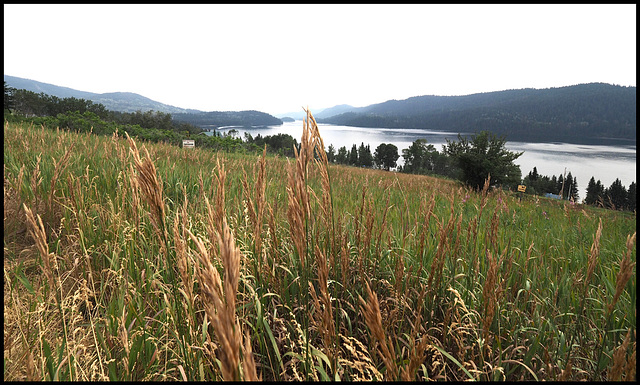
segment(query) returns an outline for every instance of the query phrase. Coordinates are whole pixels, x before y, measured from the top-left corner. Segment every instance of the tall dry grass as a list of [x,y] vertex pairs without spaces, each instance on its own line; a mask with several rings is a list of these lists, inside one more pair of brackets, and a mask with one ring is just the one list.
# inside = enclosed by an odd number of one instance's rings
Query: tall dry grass
[[5,380],[407,380],[569,380],[635,380],[635,216],[541,198],[521,200],[507,192],[490,190],[488,179],[481,193],[442,179],[333,165],[327,161],[320,131],[311,113],[307,111],[300,144],[291,160],[262,154],[216,153],[202,149],[183,149],[115,135],[106,138],[24,125],[5,124],[5,346]]

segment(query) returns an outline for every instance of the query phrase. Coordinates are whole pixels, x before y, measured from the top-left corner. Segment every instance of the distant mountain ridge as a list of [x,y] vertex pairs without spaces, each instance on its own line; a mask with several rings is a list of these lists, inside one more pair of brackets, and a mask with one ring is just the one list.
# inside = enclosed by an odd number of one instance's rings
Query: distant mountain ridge
[[74,97],[80,99],[90,100],[95,103],[103,104],[108,110],[123,112],[134,112],[138,110],[145,112],[151,110],[167,113],[180,113],[195,112],[198,110],[190,110],[172,106],[158,102],[135,93],[127,92],[101,93],[103,94],[76,90],[71,88],[54,85],[33,80],[11,76],[4,74],[4,80],[10,86],[17,89],[23,89],[37,93],[43,93],[61,98],[67,98]]
[[38,93],[42,93],[61,98],[68,98],[73,97],[87,100],[104,105],[107,110],[130,113],[138,111],[144,112],[153,110],[154,111],[172,114],[173,118],[178,121],[189,123],[202,127],[211,127],[227,125],[249,126],[258,125],[282,125],[282,120],[263,112],[255,111],[212,111],[206,112],[198,110],[180,108],[158,102],[138,94],[129,92],[97,93],[76,90],[71,88],[58,86],[52,84],[11,76],[4,74],[4,81],[10,86],[17,89],[22,89]]
[[340,104],[342,105],[337,105],[333,107],[327,108],[316,114],[313,116],[317,119],[323,119],[327,118],[347,112],[355,111],[360,109],[347,104]]
[[[310,109],[315,119],[322,119],[327,118],[347,112],[355,111],[359,108],[357,108],[347,104],[341,104],[329,108],[321,109]],[[274,115],[279,118],[289,117],[298,120],[302,120],[306,118],[306,113],[302,110],[295,112],[291,112],[280,114]]]
[[[278,114],[273,115],[278,118],[289,117],[296,120],[302,120],[306,119],[306,114],[303,109],[302,106],[299,111],[290,112]],[[310,108],[310,110],[314,117],[315,117],[323,111],[325,110],[321,109],[316,109]]]
[[[403,100],[391,100],[363,107],[355,107],[345,104],[323,109],[310,109],[318,123],[363,127],[404,128],[454,132],[475,132],[486,130],[505,137],[511,141],[550,142],[557,141],[573,143],[598,144],[636,144],[636,87],[627,87],[601,83],[588,83],[564,87],[541,89],[531,88],[480,93],[460,96],[443,96],[427,95],[411,97]],[[259,111],[213,111],[207,112],[170,106],[131,92],[121,92],[97,94],[11,76],[3,75],[9,86],[63,98],[70,97],[80,98],[103,104],[107,109],[124,112],[147,111],[152,110],[172,114],[174,119],[205,127],[228,125],[278,125],[283,123],[278,117],[289,117],[299,120],[304,119],[305,114],[302,110],[274,116]]]
[[138,94],[129,92],[115,92],[111,93],[103,93],[91,98],[91,101],[102,104],[109,110],[125,112],[134,112],[138,110],[145,112],[151,110],[174,114],[179,113],[196,112],[196,110],[190,110],[172,106],[158,102]]
[[318,122],[347,126],[424,129],[454,132],[475,132],[486,130],[516,141],[559,141],[575,143],[586,143],[629,144],[636,141],[636,87],[626,87],[601,83],[589,83],[556,88],[507,90],[459,96],[417,96],[402,100],[392,100],[359,108],[355,108],[327,118],[317,118]]

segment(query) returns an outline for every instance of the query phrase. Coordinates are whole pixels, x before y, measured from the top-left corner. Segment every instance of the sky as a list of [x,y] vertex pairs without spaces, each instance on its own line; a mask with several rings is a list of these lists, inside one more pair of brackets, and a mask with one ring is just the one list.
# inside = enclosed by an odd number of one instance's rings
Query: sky
[[435,5],[431,4],[225,4],[169,4],[141,5],[119,4],[52,5],[48,4],[4,4],[4,74],[95,93],[133,92],[168,105],[205,111],[257,110],[275,115],[298,111],[307,106],[315,111],[341,104],[357,107],[420,95],[462,95],[511,89],[560,87],[584,83],[599,82],[636,87],[636,4],[593,5],[567,4],[494,5],[472,4]]

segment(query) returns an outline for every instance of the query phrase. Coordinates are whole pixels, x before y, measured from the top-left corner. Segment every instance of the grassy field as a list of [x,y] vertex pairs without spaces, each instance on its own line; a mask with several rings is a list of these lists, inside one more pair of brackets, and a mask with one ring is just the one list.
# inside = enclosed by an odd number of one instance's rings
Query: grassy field
[[623,213],[497,190],[470,191],[456,182],[424,176],[329,165],[322,150],[314,160],[314,147],[324,148],[312,118],[303,129],[301,152],[294,158],[246,155],[137,142],[124,136],[105,137],[13,123],[4,124],[4,380],[339,380],[636,380],[636,213]]

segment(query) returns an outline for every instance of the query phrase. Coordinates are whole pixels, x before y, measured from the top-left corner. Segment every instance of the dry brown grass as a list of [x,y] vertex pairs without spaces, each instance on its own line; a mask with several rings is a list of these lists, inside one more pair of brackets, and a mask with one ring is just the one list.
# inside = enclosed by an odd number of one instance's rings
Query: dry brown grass
[[[53,141],[57,152],[37,152],[5,169],[5,217],[29,235],[22,246],[16,233],[4,245],[14,258],[5,262],[5,374],[5,380],[205,380],[529,380],[572,380],[590,378],[595,355],[602,349],[602,370],[594,379],[635,380],[635,329],[629,325],[635,314],[629,310],[635,265],[635,231],[630,233],[623,251],[618,221],[561,206],[548,214],[554,221],[532,220],[542,209],[488,188],[489,178],[480,194],[442,180],[329,165],[315,119],[308,111],[303,128],[303,140],[292,161],[278,159],[227,154],[227,160],[212,152],[174,152],[169,145],[142,145],[116,135],[102,142],[83,135],[73,146],[67,133]],[[102,152],[114,161],[104,166],[111,173],[105,176],[100,165],[80,165],[74,153],[86,148],[88,161]],[[610,326],[628,332],[623,341],[615,340]],[[192,171],[195,160],[211,168],[211,173]],[[594,232],[593,243],[581,240],[586,232]],[[580,301],[583,292],[594,301]],[[53,348],[46,354],[44,341]],[[623,255],[617,262],[610,255]],[[549,270],[560,274],[549,278]]]
[[56,183],[59,178],[62,174],[64,170],[67,166],[70,158],[71,152],[73,149],[73,145],[68,148],[63,156],[58,163],[53,157],[54,173],[51,182],[49,195],[48,202],[48,207],[51,211],[53,207],[53,199],[55,195],[56,187]]
[[236,317],[235,310],[240,264],[240,253],[226,223],[226,219],[223,219],[222,235],[218,235],[218,243],[220,250],[220,254],[224,268],[224,284],[221,279],[217,269],[213,264],[208,252],[201,239],[197,237],[187,230],[190,237],[196,245],[200,264],[198,274],[205,311],[211,322],[221,347],[220,352],[223,378],[228,381],[239,381],[239,371],[241,338],[240,326]]
[[491,252],[487,250],[487,263],[489,266],[483,290],[484,313],[483,322],[483,327],[484,347],[488,347],[490,337],[489,330],[495,316],[497,296],[496,297],[497,283],[497,260],[492,256]]
[[254,255],[256,259],[260,261],[261,266],[266,265],[263,259],[262,246],[262,233],[263,221],[266,205],[265,199],[266,177],[266,151],[267,147],[265,143],[262,156],[258,161],[254,168],[254,175],[258,175],[254,185],[254,196],[252,197],[246,172],[243,167],[243,178],[242,182],[248,214],[253,231],[254,243]]
[[49,286],[52,290],[56,290],[55,278],[54,274],[57,270],[57,262],[55,254],[49,252],[48,242],[47,244],[45,229],[41,219],[39,215],[35,216],[29,208],[24,204],[23,207],[29,226],[29,233],[34,240],[38,251],[42,259],[43,265],[42,270],[48,281]]
[[379,354],[385,365],[387,371],[384,377],[388,380],[398,380],[398,368],[395,360],[396,356],[394,345],[392,341],[387,339],[382,324],[382,318],[377,294],[372,291],[367,281],[365,279],[365,288],[367,295],[367,302],[361,296],[359,299],[365,319],[366,324],[370,332],[377,342],[379,347]]
[[303,148],[300,155],[296,152],[296,159],[294,165],[289,168],[289,174],[287,192],[288,200],[287,213],[292,239],[295,245],[302,269],[306,265],[307,244],[307,238],[306,225],[310,210],[309,205],[309,195],[305,181],[306,179],[306,163],[303,157],[306,152]]
[[151,222],[157,235],[162,243],[162,253],[166,256],[168,244],[167,243],[168,234],[165,225],[165,219],[166,213],[163,195],[163,190],[162,181],[151,158],[147,149],[143,147],[145,154],[145,160],[141,159],[139,151],[135,142],[126,134],[130,146],[130,150],[137,173],[137,180],[136,187],[142,190],[142,194],[149,206],[151,215]]
[[626,247],[626,252],[621,260],[619,264],[620,268],[616,278],[616,288],[614,296],[611,303],[607,305],[608,312],[611,313],[621,295],[624,290],[627,283],[634,273],[633,269],[636,263],[631,261],[631,254],[632,254],[636,237],[635,231],[633,235],[627,236]]
[[326,353],[335,371],[336,353],[336,347],[334,341],[336,334],[336,329],[334,319],[333,306],[331,302],[331,298],[328,287],[328,267],[326,258],[318,246],[316,244],[315,253],[318,272],[318,285],[320,293],[319,299],[312,283],[309,281],[310,291],[315,304],[315,315],[316,323],[320,332]]
[[440,223],[439,240],[435,256],[432,263],[427,286],[430,292],[435,292],[442,282],[442,277],[445,260],[447,252],[450,246],[450,241],[456,218],[453,210],[453,206],[452,204],[449,219],[446,225],[442,222]]
[[188,302],[189,307],[193,308],[195,300],[194,291],[193,293],[194,284],[193,273],[191,267],[193,265],[187,252],[187,245],[186,240],[189,238],[186,231],[187,227],[187,212],[188,200],[185,191],[185,200],[181,208],[176,213],[173,225],[173,229],[174,241],[176,252],[178,270],[183,284],[183,294]]
[[600,240],[602,233],[602,222],[600,218],[598,228],[594,236],[594,240],[590,250],[586,275],[584,281],[585,290],[586,291],[596,266],[598,260],[598,256],[600,251]]
[[243,351],[243,380],[253,382],[258,381],[262,381],[262,377],[258,376],[255,362],[254,357],[252,350],[251,344],[251,340],[248,333],[244,333],[244,344],[242,345]]
[[631,354],[627,352],[631,339],[631,329],[628,331],[624,340],[619,347],[615,349],[612,359],[612,364],[608,371],[607,377],[609,381],[635,381],[636,361],[636,354],[635,329],[634,332],[634,341]]

